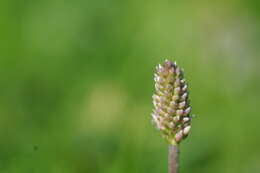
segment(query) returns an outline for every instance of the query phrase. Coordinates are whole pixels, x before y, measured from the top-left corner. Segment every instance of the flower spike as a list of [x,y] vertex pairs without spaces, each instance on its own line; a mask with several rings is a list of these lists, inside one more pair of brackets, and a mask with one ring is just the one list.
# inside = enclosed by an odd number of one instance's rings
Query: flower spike
[[184,72],[182,68],[178,67],[176,62],[172,62],[166,59],[162,65],[160,64],[156,67],[156,71],[154,75],[155,87],[155,93],[152,98],[153,98],[154,110],[152,114],[152,120],[155,125],[155,127],[159,129],[163,138],[164,138],[171,144],[177,144],[187,137],[190,132],[191,126],[191,121],[192,117],[190,116],[191,108],[189,102],[188,86],[184,78]]

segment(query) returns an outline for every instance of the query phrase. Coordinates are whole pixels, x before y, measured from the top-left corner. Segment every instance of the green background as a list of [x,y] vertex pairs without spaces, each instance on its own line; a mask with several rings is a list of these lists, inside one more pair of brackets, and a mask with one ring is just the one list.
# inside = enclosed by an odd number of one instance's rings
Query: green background
[[192,111],[197,117],[193,119],[191,135],[181,144],[180,168],[182,173],[260,173],[260,167],[259,102],[260,74],[259,70],[260,18],[259,2],[233,0],[207,1],[203,0],[187,1],[152,0],[148,1],[132,0],[47,0],[43,1],[21,0],[2,0],[0,4],[0,173],[159,173],[167,172],[167,145],[151,125],[152,95],[154,91],[153,74],[155,66],[166,58],[174,60],[185,69],[185,77],[189,83]]

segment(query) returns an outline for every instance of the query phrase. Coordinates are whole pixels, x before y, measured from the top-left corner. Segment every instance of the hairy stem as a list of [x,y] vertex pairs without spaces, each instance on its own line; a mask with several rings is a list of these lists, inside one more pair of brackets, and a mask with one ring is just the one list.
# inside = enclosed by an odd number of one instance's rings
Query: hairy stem
[[179,171],[179,152],[178,145],[174,145],[170,144],[169,147],[168,163],[168,173],[178,173]]

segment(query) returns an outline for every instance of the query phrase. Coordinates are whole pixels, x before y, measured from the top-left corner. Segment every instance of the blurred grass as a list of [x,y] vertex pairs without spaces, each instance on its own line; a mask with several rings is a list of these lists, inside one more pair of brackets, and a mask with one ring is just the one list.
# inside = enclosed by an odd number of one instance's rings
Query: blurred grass
[[181,172],[229,172],[259,172],[260,144],[258,129],[260,118],[257,108],[259,104],[259,51],[258,46],[260,42],[259,21],[259,1],[220,1],[214,2],[202,1],[120,1],[116,0],[104,1],[62,1],[58,0],[36,1],[0,1],[0,84],[0,138],[0,172],[12,173],[43,172],[57,173],[110,172],[167,172],[167,146],[150,124],[151,98],[153,91],[153,74],[154,66],[165,58],[176,60],[185,70],[186,77],[190,85],[193,113],[197,115],[193,122],[192,134],[181,146]]

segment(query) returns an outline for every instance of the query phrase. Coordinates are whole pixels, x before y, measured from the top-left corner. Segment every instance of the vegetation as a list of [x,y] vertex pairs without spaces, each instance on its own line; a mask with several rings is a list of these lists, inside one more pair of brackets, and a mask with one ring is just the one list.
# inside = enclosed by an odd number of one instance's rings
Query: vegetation
[[162,61],[164,57],[173,57],[185,70],[185,77],[190,85],[190,96],[194,113],[200,117],[192,119],[192,130],[188,138],[181,143],[180,150],[185,151],[180,154],[180,172],[205,173],[241,173],[246,172],[255,173],[259,172],[260,142],[258,129],[260,118],[258,114],[260,80],[259,75],[259,49],[260,37],[259,22],[260,12],[257,1],[167,1],[121,1],[117,0],[103,1],[83,0],[71,1],[49,0],[30,1],[4,0],[0,2],[0,75],[0,93],[0,172],[9,173],[145,173],[167,172],[167,149],[165,141],[159,139],[158,134],[150,123],[151,119],[149,115],[153,106],[151,102],[151,95],[154,91],[152,78],[154,65]]

